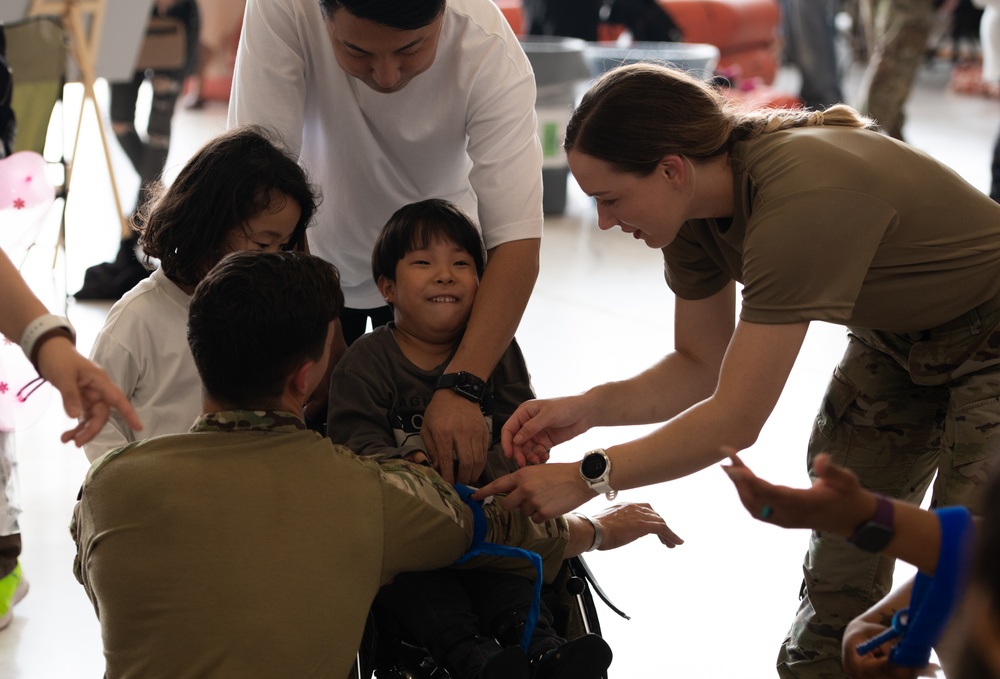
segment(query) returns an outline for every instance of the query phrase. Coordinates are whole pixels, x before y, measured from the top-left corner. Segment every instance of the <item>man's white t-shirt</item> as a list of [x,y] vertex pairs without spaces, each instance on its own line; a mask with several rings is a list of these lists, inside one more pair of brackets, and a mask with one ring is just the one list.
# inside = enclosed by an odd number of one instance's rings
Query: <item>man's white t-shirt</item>
[[398,92],[382,95],[343,71],[336,60],[318,0],[248,0],[236,64],[229,113],[229,125],[256,123],[276,130],[291,153],[297,153],[311,180],[322,192],[322,201],[308,234],[311,251],[338,266],[348,308],[374,308],[385,304],[372,279],[370,261],[375,238],[393,212],[404,205],[431,197],[456,202],[481,225],[487,248],[517,240],[542,236],[541,150],[537,135],[534,77],[529,62],[504,17],[491,0],[447,0],[436,58],[431,67]]

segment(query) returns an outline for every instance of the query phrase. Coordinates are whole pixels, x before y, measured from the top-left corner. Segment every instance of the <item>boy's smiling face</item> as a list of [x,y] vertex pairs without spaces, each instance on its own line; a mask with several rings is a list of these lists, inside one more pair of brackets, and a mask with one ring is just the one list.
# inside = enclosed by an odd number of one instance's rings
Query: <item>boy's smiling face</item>
[[475,261],[471,255],[451,240],[434,239],[424,248],[410,251],[396,264],[395,281],[381,277],[378,284],[385,300],[393,305],[396,327],[420,340],[434,343],[456,341],[464,331],[469,319],[479,284]]

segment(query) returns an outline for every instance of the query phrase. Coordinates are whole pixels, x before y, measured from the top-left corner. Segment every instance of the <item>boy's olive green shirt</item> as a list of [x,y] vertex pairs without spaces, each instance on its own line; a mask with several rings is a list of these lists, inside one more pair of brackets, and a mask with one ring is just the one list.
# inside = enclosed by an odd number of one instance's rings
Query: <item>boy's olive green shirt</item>
[[[468,549],[472,528],[472,512],[434,472],[402,461],[380,464],[364,460],[306,428],[298,416],[288,412],[233,411],[201,416],[189,433],[148,439],[111,452],[94,463],[85,482],[71,527],[78,551],[73,568],[100,617],[109,679],[124,677],[347,677],[359,646],[368,609],[379,587],[400,572],[447,567]],[[488,541],[519,545],[541,554],[547,579],[553,577],[561,562],[569,534],[564,519],[536,525],[519,514],[504,513],[495,502],[486,506]],[[469,563],[534,576],[528,560],[490,558]]]

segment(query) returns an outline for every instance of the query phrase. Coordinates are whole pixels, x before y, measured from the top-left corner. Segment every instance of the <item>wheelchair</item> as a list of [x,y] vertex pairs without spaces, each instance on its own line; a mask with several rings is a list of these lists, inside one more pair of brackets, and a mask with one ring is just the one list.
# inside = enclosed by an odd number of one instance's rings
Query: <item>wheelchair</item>
[[[443,667],[439,667],[424,648],[411,639],[405,629],[394,621],[372,612],[368,617],[363,638],[351,676],[355,679],[448,679],[452,676]],[[553,582],[542,587],[542,597],[554,617],[553,628],[568,641],[587,634],[602,634],[594,595],[601,599],[611,610],[625,619],[630,618],[612,603],[599,585],[582,557],[577,556],[566,560]]]

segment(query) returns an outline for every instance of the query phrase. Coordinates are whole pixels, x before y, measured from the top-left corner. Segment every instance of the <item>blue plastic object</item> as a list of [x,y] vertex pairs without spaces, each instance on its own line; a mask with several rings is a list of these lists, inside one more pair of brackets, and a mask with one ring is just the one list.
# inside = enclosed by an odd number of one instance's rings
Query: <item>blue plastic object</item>
[[475,490],[462,484],[455,484],[454,488],[464,502],[471,508],[474,521],[472,541],[469,550],[455,562],[456,565],[463,563],[480,554],[528,559],[535,568],[536,574],[532,604],[526,620],[521,642],[522,648],[527,655],[531,639],[539,616],[542,579],[543,575],[541,558],[537,553],[523,549],[485,541],[486,527],[486,519],[482,504],[471,497]]

